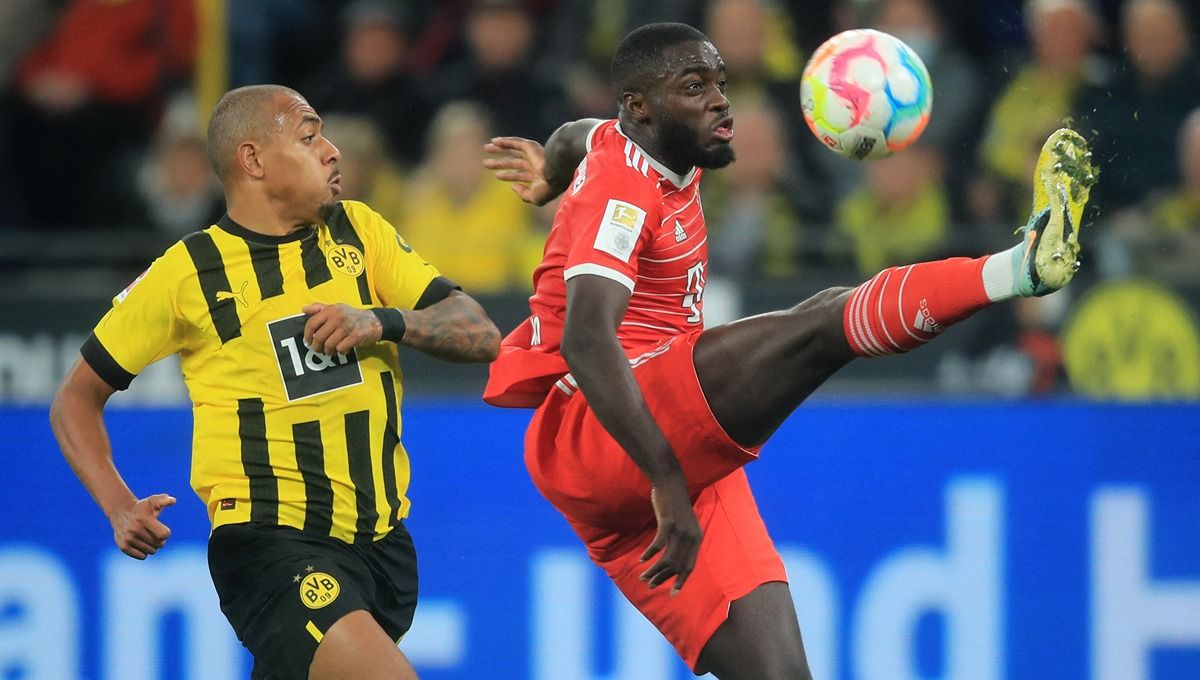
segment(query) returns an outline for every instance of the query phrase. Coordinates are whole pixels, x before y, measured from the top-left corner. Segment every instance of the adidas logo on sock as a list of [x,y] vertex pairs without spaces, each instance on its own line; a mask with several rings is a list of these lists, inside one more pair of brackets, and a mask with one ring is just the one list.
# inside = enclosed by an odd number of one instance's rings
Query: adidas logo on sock
[[927,299],[922,298],[913,323],[914,329],[928,333],[938,333],[942,331],[942,328],[929,312]]

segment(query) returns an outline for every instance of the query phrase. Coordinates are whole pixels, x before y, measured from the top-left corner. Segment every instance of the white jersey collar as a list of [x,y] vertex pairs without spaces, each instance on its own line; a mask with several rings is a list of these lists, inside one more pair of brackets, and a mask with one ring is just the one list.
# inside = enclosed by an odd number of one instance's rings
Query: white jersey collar
[[669,181],[677,188],[682,188],[691,183],[695,176],[697,171],[697,167],[693,167],[684,175],[679,175],[662,164],[644,150],[624,132],[619,121],[618,121],[615,126],[618,133],[625,137],[641,154],[646,159],[648,163],[656,172]]

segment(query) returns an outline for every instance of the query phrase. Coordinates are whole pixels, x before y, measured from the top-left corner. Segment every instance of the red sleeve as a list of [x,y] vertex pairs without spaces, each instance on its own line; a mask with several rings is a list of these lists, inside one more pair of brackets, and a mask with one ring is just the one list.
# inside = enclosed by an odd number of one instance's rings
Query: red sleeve
[[564,267],[564,278],[568,280],[578,274],[596,274],[621,283],[632,291],[637,277],[638,254],[658,230],[661,218],[659,211],[661,195],[653,181],[625,163],[619,148],[613,149],[612,131],[597,131],[597,145],[577,170],[576,178],[561,210],[561,218],[566,221],[571,234],[571,244]]

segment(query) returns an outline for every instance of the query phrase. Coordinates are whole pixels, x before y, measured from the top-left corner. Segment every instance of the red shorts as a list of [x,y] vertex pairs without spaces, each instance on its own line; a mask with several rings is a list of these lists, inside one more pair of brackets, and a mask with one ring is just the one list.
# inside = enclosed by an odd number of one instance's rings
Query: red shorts
[[650,563],[640,563],[640,555],[654,538],[656,527],[648,479],[599,422],[569,376],[561,380],[534,415],[526,436],[526,463],[536,488],[562,513],[585,544],[593,561],[605,570],[628,599],[665,635],[688,665],[694,669],[702,649],[728,615],[729,605],[763,583],[786,580],[783,564],[760,517],[742,466],[757,458],[757,449],[748,449],[731,440],[714,418],[696,377],[692,355],[698,332],[677,337],[630,362],[649,409],[679,459],[704,533],[695,569],[680,594],[671,598],[669,583],[652,590],[637,578]]

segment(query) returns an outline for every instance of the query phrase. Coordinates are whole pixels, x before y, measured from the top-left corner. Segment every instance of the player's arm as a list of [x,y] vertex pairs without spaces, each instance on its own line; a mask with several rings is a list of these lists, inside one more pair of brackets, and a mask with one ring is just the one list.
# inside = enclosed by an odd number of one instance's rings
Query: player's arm
[[513,183],[512,189],[522,200],[535,205],[544,205],[563,193],[570,184],[575,170],[587,153],[587,136],[601,121],[597,119],[582,119],[561,125],[550,137],[544,147],[536,141],[518,137],[498,137],[485,144],[484,151],[494,157],[484,159],[484,167],[496,171],[496,178]]
[[567,310],[562,345],[562,353],[575,379],[599,421],[650,479],[658,529],[655,539],[641,558],[646,561],[661,550],[662,556],[641,575],[653,588],[675,577],[674,593],[681,589],[694,567],[702,533],[689,496],[683,474],[674,452],[649,411],[616,332],[629,304],[631,291],[619,283],[600,276],[581,274],[567,280]]
[[376,316],[381,317],[384,339],[389,339],[447,361],[462,362],[489,362],[495,359],[499,351],[500,333],[478,302],[460,290],[451,290],[445,298],[434,304],[414,310],[401,310],[395,309],[375,310]]
[[108,518],[113,528],[115,541],[122,552],[137,559],[144,559],[163,547],[170,534],[170,529],[157,518],[162,509],[175,503],[175,499],[167,494],[159,494],[139,500],[122,479],[113,462],[109,440],[102,416],[105,405],[116,389],[103,380],[85,360],[78,360],[70,370],[60,387],[51,406],[50,423],[65,457],[80,480]]
[[[305,330],[305,342],[314,351],[327,354],[346,353],[352,348],[381,341],[390,341],[410,347],[447,361],[458,362],[490,362],[498,355],[500,332],[476,300],[439,278],[413,310],[382,307],[363,310],[344,304],[329,305],[313,304],[304,307],[303,311],[309,315]],[[429,299],[429,294],[437,295],[436,300]]]

